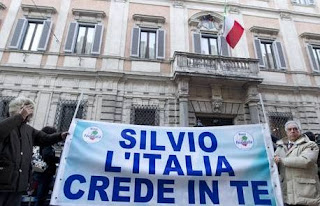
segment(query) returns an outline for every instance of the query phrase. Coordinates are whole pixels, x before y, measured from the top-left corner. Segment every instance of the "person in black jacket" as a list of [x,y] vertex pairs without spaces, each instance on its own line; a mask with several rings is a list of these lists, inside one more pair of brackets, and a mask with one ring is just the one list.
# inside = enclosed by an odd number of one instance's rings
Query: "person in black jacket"
[[24,97],[19,97],[10,102],[9,107],[9,117],[0,122],[0,206],[19,206],[21,202],[22,193],[27,191],[31,178],[31,160],[33,148],[33,145],[50,145],[58,142],[64,140],[68,134],[67,132],[51,134],[51,135],[45,133],[37,130],[27,124],[33,115],[34,107],[34,103],[31,99]]
[[[56,171],[56,165],[59,161],[59,157],[56,157],[54,148],[50,145],[48,146],[41,146],[40,149],[40,154],[42,158],[46,163],[48,167],[47,168],[44,172],[34,172],[33,175],[34,180],[38,183],[37,191],[36,196],[37,201],[34,206],[40,206],[49,205],[45,203],[48,195],[51,184],[53,181],[53,176],[55,175]],[[57,132],[57,130],[53,127],[47,126],[40,130],[48,134],[53,134]]]

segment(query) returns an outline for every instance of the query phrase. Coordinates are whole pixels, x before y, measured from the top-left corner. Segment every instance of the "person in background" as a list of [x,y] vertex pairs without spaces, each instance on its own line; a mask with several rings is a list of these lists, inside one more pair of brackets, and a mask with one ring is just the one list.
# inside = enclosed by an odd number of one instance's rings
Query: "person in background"
[[[59,161],[59,158],[55,156],[55,152],[54,148],[50,145],[48,146],[41,146],[40,149],[40,156],[41,154],[43,160],[47,163],[47,169],[43,172],[34,172],[33,174],[33,178],[37,183],[37,187],[36,200],[35,206],[41,206],[50,205],[45,203],[49,192],[50,187],[53,181],[53,176],[55,175],[56,171],[56,163],[60,162]],[[53,127],[47,126],[40,130],[44,132],[47,134],[53,134],[57,132],[57,130]]]
[[285,125],[286,137],[278,141],[274,159],[278,166],[280,174],[280,179],[285,206],[289,206],[293,205],[298,206],[320,206],[320,186],[319,179],[317,175],[317,161],[319,149],[316,143],[312,141],[311,142],[307,136],[301,134],[301,129],[299,125],[296,121],[288,121]]
[[31,162],[33,147],[33,145],[50,145],[58,142],[64,140],[68,134],[67,132],[51,134],[52,135],[47,134],[32,127],[28,124],[33,115],[35,104],[31,99],[24,97],[17,97],[9,103],[9,117],[1,121],[0,122],[0,206],[20,206],[22,194],[27,191],[31,178]]
[[309,131],[307,132],[305,132],[304,135],[306,135],[311,141],[316,142],[315,135],[313,132]]

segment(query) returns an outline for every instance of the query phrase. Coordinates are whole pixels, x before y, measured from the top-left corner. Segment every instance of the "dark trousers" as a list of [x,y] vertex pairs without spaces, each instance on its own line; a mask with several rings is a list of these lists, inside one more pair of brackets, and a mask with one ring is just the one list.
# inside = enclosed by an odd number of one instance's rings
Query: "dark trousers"
[[0,192],[0,206],[20,206],[21,204],[22,192]]
[[48,175],[45,173],[37,173],[39,174],[34,174],[34,178],[37,182],[38,180],[38,185],[36,197],[37,197],[37,201],[35,204],[35,206],[46,206],[48,205],[46,201],[48,196],[49,189],[53,179],[52,176],[53,175]]

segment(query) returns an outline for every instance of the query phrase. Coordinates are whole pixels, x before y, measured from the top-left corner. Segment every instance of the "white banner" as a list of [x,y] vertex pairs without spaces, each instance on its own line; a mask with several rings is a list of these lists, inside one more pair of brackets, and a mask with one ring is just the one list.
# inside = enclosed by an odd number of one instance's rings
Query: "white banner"
[[114,205],[219,205],[229,206],[240,205],[283,205],[277,169],[273,162],[273,149],[269,132],[264,125],[252,125],[209,127],[158,127],[118,124],[80,120],[75,120],[70,127],[70,135],[66,141],[51,200],[51,205],[65,205],[84,206],[93,205],[97,206]]

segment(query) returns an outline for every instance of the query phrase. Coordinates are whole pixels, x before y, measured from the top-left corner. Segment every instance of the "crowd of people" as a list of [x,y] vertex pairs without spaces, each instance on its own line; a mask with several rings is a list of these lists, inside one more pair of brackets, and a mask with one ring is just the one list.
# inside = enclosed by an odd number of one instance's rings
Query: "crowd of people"
[[[9,117],[0,122],[0,206],[20,206],[22,196],[27,190],[35,192],[36,199],[35,206],[41,206],[45,205],[51,183],[56,172],[56,165],[59,161],[55,154],[54,148],[51,145],[60,141],[64,141],[69,132],[57,133],[55,128],[46,126],[40,131],[27,124],[33,116],[35,104],[31,99],[23,97],[19,97],[10,102],[9,107]],[[320,206],[319,160],[320,162],[319,153],[320,136],[308,131],[302,135],[300,125],[295,121],[288,121],[285,125],[286,137],[279,139],[273,136],[275,151],[274,161],[278,166],[283,197],[284,202],[286,206]],[[40,154],[47,165],[44,171],[36,171],[32,172],[31,164],[33,148],[36,144],[40,146]]]

